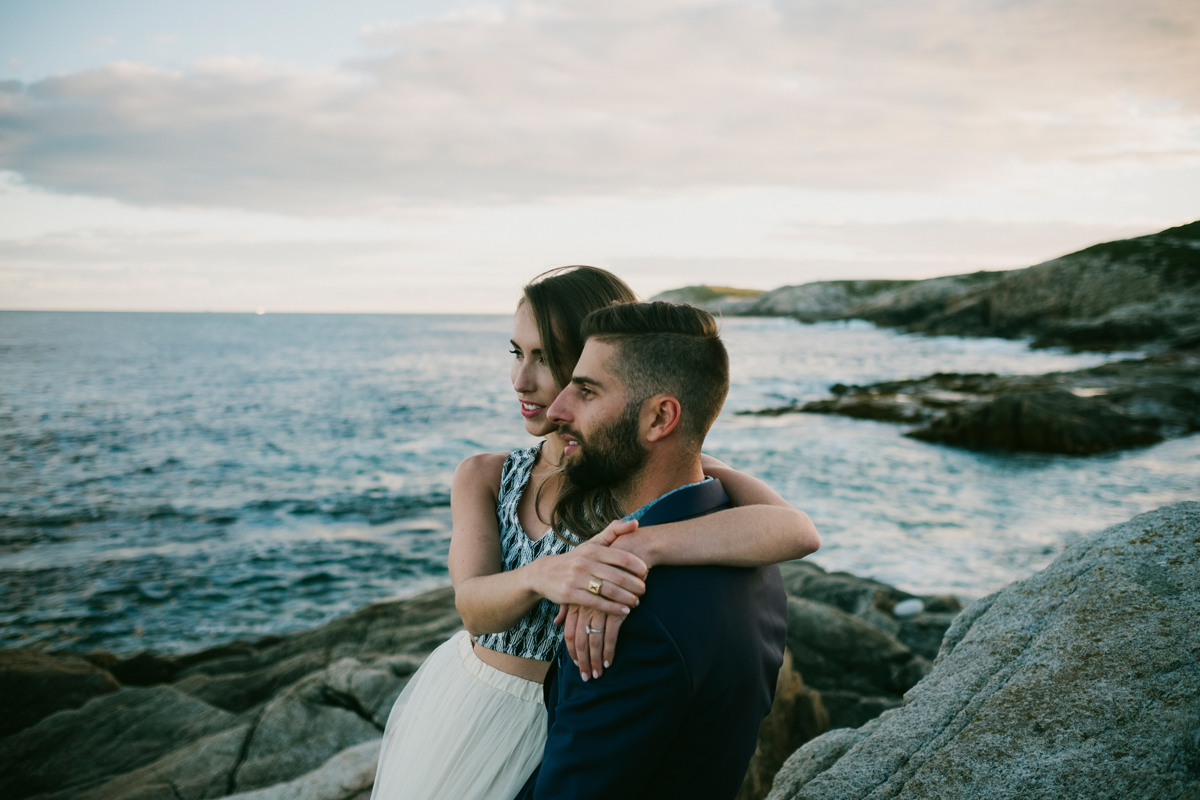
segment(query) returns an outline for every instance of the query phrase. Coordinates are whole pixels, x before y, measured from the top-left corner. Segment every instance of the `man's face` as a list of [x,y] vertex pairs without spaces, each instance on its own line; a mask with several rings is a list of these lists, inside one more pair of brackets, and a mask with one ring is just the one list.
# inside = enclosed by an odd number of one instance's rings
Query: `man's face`
[[587,489],[616,485],[638,471],[647,459],[647,452],[640,439],[641,403],[629,403],[625,387],[608,366],[615,353],[614,346],[589,339],[573,372],[572,381],[555,400],[548,412],[548,419],[559,424],[558,433],[565,441],[564,466],[567,477],[576,486]]

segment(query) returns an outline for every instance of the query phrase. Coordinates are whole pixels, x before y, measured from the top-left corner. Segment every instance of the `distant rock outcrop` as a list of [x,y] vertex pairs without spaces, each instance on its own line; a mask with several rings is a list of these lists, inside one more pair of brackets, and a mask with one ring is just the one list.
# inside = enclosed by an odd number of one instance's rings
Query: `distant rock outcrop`
[[771,800],[847,800],[871,797],[904,800],[990,800],[994,798],[1183,799],[1200,797],[1200,642],[1195,631],[1200,615],[1200,504],[1190,501],[1142,515],[1073,546],[1046,569],[969,606],[949,629],[931,673],[905,695],[904,704],[857,729],[834,730],[802,746],[776,775]]
[[776,316],[791,316],[803,322],[814,322],[845,319],[851,310],[883,293],[911,285],[914,281],[880,280],[849,280],[845,281],[824,281],[792,286],[784,286],[766,293],[752,306],[741,313],[749,315]]
[[[752,303],[738,302],[723,307],[724,314],[794,317],[805,322],[861,318],[880,325],[935,335],[986,336],[1033,339],[1034,347],[1063,346],[1078,350],[1118,350],[1189,347],[1200,343],[1200,221],[1145,236],[1099,244],[1025,269],[957,275],[918,281],[892,280],[826,281],[776,288]],[[659,294],[662,300],[697,288]]]
[[920,439],[962,446],[1085,455],[1150,444],[1200,431],[1200,348],[1166,351],[1144,359],[1120,361],[1089,369],[1040,375],[1017,375],[939,373],[922,379],[885,382],[866,386],[834,385],[833,398],[739,414],[827,413],[921,426],[906,434]]
[[756,303],[765,292],[761,290],[743,289],[720,286],[694,285],[659,293],[650,299],[654,301],[664,301],[682,304],[688,304],[708,311],[714,314],[743,314]]

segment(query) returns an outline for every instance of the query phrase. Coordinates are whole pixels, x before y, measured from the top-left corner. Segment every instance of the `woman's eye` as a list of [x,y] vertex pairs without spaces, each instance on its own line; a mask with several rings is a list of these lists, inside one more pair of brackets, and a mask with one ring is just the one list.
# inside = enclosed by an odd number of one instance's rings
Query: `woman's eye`
[[516,349],[513,349],[509,351],[511,353],[518,358],[518,359],[522,357],[522,352]]

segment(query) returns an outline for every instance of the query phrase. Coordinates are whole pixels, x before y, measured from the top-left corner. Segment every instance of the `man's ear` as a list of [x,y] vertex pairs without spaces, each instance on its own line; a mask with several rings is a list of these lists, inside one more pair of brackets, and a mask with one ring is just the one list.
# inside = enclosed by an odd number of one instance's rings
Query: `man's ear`
[[652,443],[662,440],[671,434],[679,425],[681,418],[681,407],[677,398],[669,395],[657,395],[650,398],[643,404],[642,413],[642,428],[647,441]]

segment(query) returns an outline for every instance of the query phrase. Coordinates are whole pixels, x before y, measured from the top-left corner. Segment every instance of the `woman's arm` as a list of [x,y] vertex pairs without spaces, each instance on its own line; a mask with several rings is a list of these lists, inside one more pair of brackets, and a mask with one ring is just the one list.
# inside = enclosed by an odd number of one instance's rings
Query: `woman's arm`
[[650,567],[657,565],[714,565],[756,567],[802,558],[816,551],[820,544],[818,533],[807,515],[793,507],[761,480],[738,471],[709,456],[702,456],[705,474],[720,480],[730,498],[733,508],[685,521],[652,526],[618,538],[613,546],[636,554]]
[[[544,597],[558,604],[571,603],[623,617],[645,589],[643,579],[648,569],[637,555],[597,544],[580,546],[565,554],[544,556],[523,567],[504,572],[495,506],[505,454],[487,454],[466,458],[455,471],[451,500],[453,527],[448,567],[456,593],[456,608],[472,636],[508,630]],[[589,593],[586,588],[593,577],[604,580],[603,598]]]
[[[637,554],[647,565],[714,565],[756,567],[805,557],[819,549],[820,541],[814,525],[805,513],[794,508],[762,481],[732,469],[711,456],[701,456],[705,474],[720,480],[734,508],[679,522],[651,526],[619,537],[611,546]],[[565,608],[558,617],[565,623],[564,634],[570,655],[584,676],[600,677],[613,659],[621,620],[586,609]],[[588,629],[604,631],[600,634],[589,634]]]

